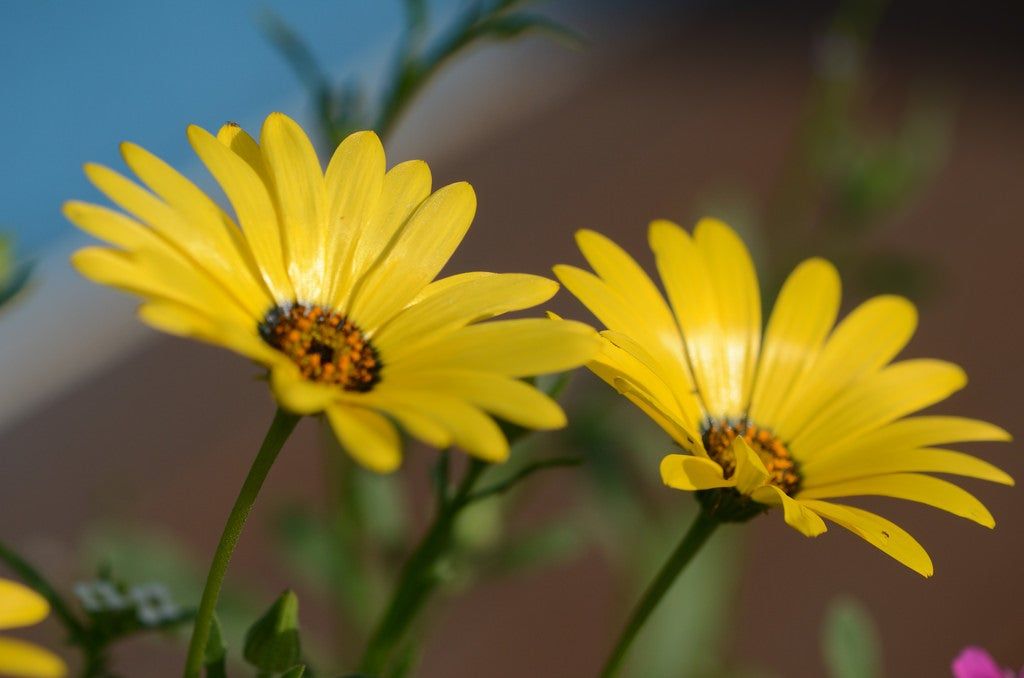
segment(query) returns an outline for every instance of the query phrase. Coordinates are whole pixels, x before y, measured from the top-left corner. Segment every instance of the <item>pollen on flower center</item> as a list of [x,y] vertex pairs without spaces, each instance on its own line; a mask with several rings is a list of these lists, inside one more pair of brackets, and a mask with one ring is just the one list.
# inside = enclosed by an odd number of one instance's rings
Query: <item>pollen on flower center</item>
[[313,306],[296,304],[288,308],[276,308],[269,312],[259,328],[260,334],[265,341],[288,356],[298,367],[304,378],[317,382],[337,385],[347,391],[368,392],[379,380],[381,364],[376,350],[356,324],[344,316]]
[[706,430],[703,436],[703,443],[710,457],[722,467],[726,478],[732,477],[736,467],[736,460],[731,448],[732,441],[741,434],[764,464],[769,474],[769,482],[778,487],[791,496],[799,489],[801,482],[798,466],[781,440],[767,430],[750,423],[735,425],[718,421]]

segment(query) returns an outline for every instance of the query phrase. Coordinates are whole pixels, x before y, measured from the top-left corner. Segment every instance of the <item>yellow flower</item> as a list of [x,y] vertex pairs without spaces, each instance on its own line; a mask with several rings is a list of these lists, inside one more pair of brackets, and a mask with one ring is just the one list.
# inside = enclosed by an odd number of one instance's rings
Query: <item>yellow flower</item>
[[[24,641],[11,638],[0,638],[0,675],[34,678],[57,678],[66,674],[66,666],[60,658],[45,649]],[[49,613],[49,606],[45,599],[32,590],[16,582],[0,578],[0,630],[4,630],[34,625],[44,620]]]
[[566,418],[556,402],[517,378],[565,370],[582,364],[598,350],[598,336],[586,325],[538,318],[477,322],[544,302],[558,290],[556,282],[532,275],[474,272],[434,280],[465,235],[475,213],[476,197],[469,183],[455,183],[431,192],[431,174],[423,161],[403,162],[386,171],[383,147],[373,132],[356,132],[339,144],[324,173],[313,147],[303,130],[287,116],[274,112],[263,123],[259,144],[235,124],[225,125],[215,137],[197,126],[188,127],[188,141],[226,195],[234,216],[162,160],[134,144],[122,144],[122,155],[142,186],[107,168],[90,164],[84,168],[90,181],[124,212],[80,202],[66,203],[65,216],[85,231],[115,247],[88,247],[73,254],[72,263],[86,278],[142,296],[141,319],[157,329],[224,346],[268,367],[273,394],[284,408],[298,415],[324,412],[340,441],[357,460],[380,473],[395,469],[400,461],[400,439],[392,419],[414,436],[438,448],[454,444],[487,461],[505,460],[509,445],[490,414],[534,430],[562,427]]
[[955,442],[1010,439],[1005,431],[988,423],[954,416],[906,416],[944,399],[965,385],[966,376],[959,366],[937,360],[919,359],[891,362],[910,339],[916,327],[916,309],[907,299],[880,295],[863,303],[833,329],[840,302],[840,278],[831,263],[815,257],[800,264],[785,282],[762,338],[761,302],[755,268],[741,239],[724,223],[705,218],[691,236],[672,222],[656,221],[650,225],[649,240],[669,303],[639,265],[612,241],[590,230],[577,233],[578,245],[597,275],[571,266],[556,266],[557,277],[606,327],[603,353],[588,366],[664,428],[686,453],[666,455],[661,464],[662,479],[669,487],[697,492],[704,508],[720,520],[745,520],[770,506],[782,506],[785,522],[809,537],[826,532],[825,518],[848,529],[925,577],[934,573],[929,555],[907,532],[878,515],[830,500],[861,495],[887,496],[924,503],[993,528],[992,514],[974,497],[954,484],[925,473],[960,475],[1013,485],[1008,474],[975,457],[941,448]]

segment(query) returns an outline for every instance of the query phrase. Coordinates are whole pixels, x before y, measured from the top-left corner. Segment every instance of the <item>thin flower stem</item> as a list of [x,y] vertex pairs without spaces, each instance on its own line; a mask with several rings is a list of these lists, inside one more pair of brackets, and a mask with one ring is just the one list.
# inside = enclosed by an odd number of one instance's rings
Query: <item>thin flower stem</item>
[[688,531],[646,590],[630,617],[601,673],[602,678],[611,678],[617,674],[630,647],[644,624],[685,567],[693,558],[714,531],[719,523],[702,510],[698,515]]
[[186,678],[199,678],[202,669],[205,651],[220,590],[231,558],[251,509],[262,486],[283,445],[294,429],[300,418],[279,408],[276,413],[259,451],[250,469],[228,518],[213,558],[197,614],[188,652],[184,674]]
[[42,574],[33,566],[0,541],[0,561],[4,562],[28,587],[34,590],[46,599],[50,606],[73,640],[81,643],[86,638],[87,632],[86,628],[63,598]]
[[360,673],[379,677],[387,667],[393,654],[438,583],[434,570],[438,562],[448,551],[451,544],[453,531],[458,515],[469,504],[472,489],[489,465],[473,459],[453,495],[442,504],[432,524],[403,567],[390,603],[367,644],[360,666]]

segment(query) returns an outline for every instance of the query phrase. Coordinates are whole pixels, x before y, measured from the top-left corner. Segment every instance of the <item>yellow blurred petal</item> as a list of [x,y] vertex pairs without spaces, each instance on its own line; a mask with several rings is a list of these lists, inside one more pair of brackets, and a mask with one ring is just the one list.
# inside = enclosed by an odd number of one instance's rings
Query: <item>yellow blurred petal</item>
[[733,479],[724,479],[722,468],[715,462],[705,457],[698,457],[686,454],[670,454],[663,458],[660,465],[660,469],[662,480],[668,486],[678,490],[693,491],[715,488],[732,487],[734,484]]
[[926,578],[932,576],[934,572],[933,564],[927,553],[915,539],[897,525],[877,515],[854,507],[828,502],[812,500],[801,500],[802,504],[816,513],[838,524],[856,534],[880,550]]
[[341,389],[335,386],[314,382],[303,378],[294,364],[289,361],[281,361],[271,372],[270,384],[277,401],[287,410],[295,414],[306,415],[315,414],[329,409],[338,400]]
[[797,499],[825,499],[854,496],[884,496],[922,503],[968,519],[990,528],[994,527],[995,521],[991,514],[977,498],[961,488],[947,481],[921,474],[906,473],[860,478],[801,490]]
[[412,437],[438,449],[447,448],[453,444],[452,434],[437,421],[417,411],[402,407],[390,403],[380,409],[390,416]]
[[806,428],[791,440],[790,450],[799,461],[809,460],[828,453],[850,440],[868,433],[903,416],[943,400],[966,384],[966,375],[958,366],[938,360],[920,359],[895,363],[861,380],[839,395],[813,418]]
[[786,440],[805,425],[810,418],[837,394],[861,377],[878,369],[893,359],[902,349],[913,335],[917,322],[917,313],[913,304],[904,298],[895,296],[879,296],[864,302],[842,320],[825,343],[820,353],[784,399],[784,404],[778,412],[775,433]]
[[[336,305],[353,284],[353,259],[358,240],[366,230],[382,193],[386,164],[384,150],[380,140],[374,132],[364,131],[351,134],[345,138],[335,151],[328,165],[324,181],[327,201],[326,262],[325,280],[330,287],[326,299],[331,305]],[[384,199],[394,199],[393,194]],[[372,224],[374,231],[378,225]]]
[[273,185],[284,237],[287,269],[299,302],[326,304],[324,278],[326,267],[326,251],[327,209],[323,173],[313,145],[299,125],[283,113],[271,113],[264,122],[260,137],[260,147]]
[[942,473],[975,478],[1008,485],[1014,485],[1013,478],[992,464],[970,455],[954,451],[930,448],[894,451],[887,448],[877,448],[855,454],[827,455],[811,472],[801,468],[804,489],[809,489],[831,483],[869,476],[909,472],[921,472]]
[[435,343],[430,343],[394,362],[392,366],[409,372],[450,368],[489,372],[517,377],[555,373],[578,367],[594,356],[600,348],[600,337],[591,327],[578,322],[537,318],[492,321],[462,328]]
[[790,497],[779,488],[773,485],[766,485],[754,491],[751,497],[757,502],[768,505],[781,506],[783,509],[785,522],[796,530],[809,537],[815,537],[827,531],[827,526],[822,519],[802,502]]
[[960,417],[944,416],[920,416],[900,419],[875,430],[835,446],[830,453],[803,462],[803,470],[808,473],[822,465],[830,464],[832,458],[845,457],[854,458],[862,454],[870,454],[875,450],[887,450],[894,454],[901,451],[953,443],[979,441],[1008,441],[1012,438],[1005,430],[987,422]]
[[[257,170],[229,145],[215,138],[207,131],[193,125],[188,128],[188,138],[194,150],[221,187],[232,206],[238,219],[250,249],[268,287],[278,302],[294,301],[296,295],[286,269],[282,235],[278,222],[276,210],[264,179]],[[239,139],[245,139],[244,133],[239,133],[227,142],[237,144]]]
[[803,262],[791,273],[784,284],[769,320],[750,406],[750,417],[761,426],[775,431],[780,421],[778,414],[784,400],[816,354],[835,321],[840,301],[840,279],[832,263],[815,258]]
[[365,331],[372,331],[400,310],[434,278],[446,263],[462,240],[472,221],[476,208],[476,195],[468,183],[462,182],[443,187],[423,201],[396,235],[389,249],[373,266],[359,283],[354,295],[350,314]]
[[561,428],[566,425],[565,415],[558,403],[534,387],[519,380],[484,372],[454,371],[440,371],[409,374],[396,373],[390,376],[389,383],[395,387],[443,393],[463,400],[501,419],[527,428],[544,430]]
[[42,648],[27,642],[11,638],[0,638],[0,675],[9,676],[16,678],[61,678],[67,674],[67,668],[64,662],[56,655]]
[[33,625],[42,621],[49,614],[49,605],[46,599],[28,587],[14,581],[0,578],[0,629],[8,629]]
[[759,286],[753,262],[743,241],[730,227],[718,220],[707,218],[700,220],[694,230],[693,238],[705,259],[717,302],[719,325],[722,333],[719,339],[726,374],[723,395],[726,399],[724,411],[727,417],[737,418],[746,412],[753,386],[753,377],[761,340],[761,306]]
[[728,383],[728,370],[724,348],[718,302],[705,256],[691,237],[682,228],[668,221],[660,220],[651,223],[649,231],[650,246],[655,255],[657,267],[670,302],[682,331],[696,386],[709,416],[723,419],[732,405],[732,395],[736,393],[737,385]]
[[769,474],[764,464],[742,436],[736,436],[731,445],[731,451],[736,461],[736,469],[733,477],[738,491],[745,495],[751,495],[757,488],[761,487],[767,482]]
[[464,326],[508,312],[532,307],[552,298],[559,286],[552,281],[538,276],[523,274],[497,274],[478,278],[468,279],[441,294],[435,294],[429,299],[405,308],[373,335],[372,340],[383,356],[390,361],[410,352],[424,342],[441,341],[447,335]]
[[327,408],[326,413],[328,422],[342,446],[356,461],[368,469],[380,473],[391,473],[401,464],[401,440],[395,427],[383,416],[370,410],[340,404]]

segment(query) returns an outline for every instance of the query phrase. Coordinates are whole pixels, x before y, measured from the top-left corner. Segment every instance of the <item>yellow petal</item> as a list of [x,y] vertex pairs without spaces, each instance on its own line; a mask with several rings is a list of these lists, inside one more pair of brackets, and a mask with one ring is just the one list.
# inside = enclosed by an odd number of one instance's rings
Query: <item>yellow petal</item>
[[[241,232],[230,217],[200,189],[161,159],[137,145],[126,143],[121,146],[122,155],[126,163],[146,186],[181,215],[190,227],[185,248],[200,263],[211,271],[220,282],[236,296],[252,308],[254,314],[264,313],[271,305],[268,291],[264,286],[255,262]],[[177,237],[183,240],[187,234],[181,233]]]
[[506,461],[509,453],[508,442],[494,420],[479,409],[461,399],[430,390],[415,390],[383,385],[361,398],[367,404],[386,411],[393,407],[413,412],[431,419],[450,432],[453,443],[472,455],[492,463]]
[[201,311],[212,317],[217,317],[228,323],[255,328],[255,320],[204,273],[173,253],[144,250],[128,253],[97,247],[88,247],[77,251],[71,256],[71,263],[83,276],[98,283],[112,286],[138,295],[172,301]]
[[660,220],[650,224],[649,240],[662,281],[682,332],[695,384],[708,415],[717,418],[724,418],[733,405],[734,396],[741,387],[734,383],[728,383],[729,369],[722,339],[722,327],[717,296],[704,254],[693,240],[682,228],[668,221]]
[[261,151],[257,142],[244,130],[236,123],[229,122],[223,125],[216,134],[216,139],[246,163],[256,174],[264,185],[268,187],[272,186],[272,178],[269,173]]
[[706,457],[707,453],[703,448],[699,436],[694,435],[663,403],[638,387],[628,379],[617,377],[612,380],[612,385],[618,392],[626,397],[643,411],[656,423],[660,426],[685,450],[697,456]]
[[706,218],[700,220],[695,228],[693,237],[705,260],[717,300],[719,325],[722,333],[720,339],[726,382],[724,391],[727,402],[725,411],[726,417],[737,418],[744,414],[750,401],[754,371],[761,341],[761,306],[759,286],[754,266],[748,251],[742,240],[729,226],[718,220]]
[[[276,211],[264,179],[254,167],[228,145],[214,137],[205,130],[193,125],[188,128],[188,138],[195,152],[220,185],[236,214],[250,249],[268,287],[278,302],[295,301],[296,294],[286,269],[282,235],[278,222]],[[241,133],[234,136],[234,143],[247,137]]]
[[313,382],[302,377],[294,363],[287,361],[280,361],[271,372],[270,384],[277,401],[287,410],[295,414],[306,415],[315,414],[329,409],[338,400],[341,389],[335,386]]
[[666,365],[647,352],[646,348],[627,334],[611,330],[607,330],[601,333],[604,338],[640,362],[649,374],[662,382],[669,397],[662,400],[676,418],[683,422],[686,427],[692,430],[698,429],[702,416],[701,410],[693,391],[686,381],[687,377],[679,370],[675,369],[680,363]]
[[327,209],[323,173],[312,144],[299,125],[284,114],[272,113],[265,119],[260,136],[260,146],[272,183],[281,221],[288,273],[300,302],[327,304],[331,301],[325,295],[324,273],[326,269],[326,251]]
[[[687,411],[686,418],[694,422],[700,419],[699,407],[692,393],[693,389],[678,333],[675,334],[676,344],[673,349],[671,337],[666,338],[663,327],[642,315],[641,309],[619,291],[600,278],[584,270],[565,265],[557,265],[553,270],[561,282],[575,296],[609,329],[619,338],[618,344],[650,367],[656,365],[652,369],[674,394],[679,394],[677,399]],[[628,340],[629,346],[624,345]]]
[[985,441],[1008,441],[1012,438],[1006,431],[990,423],[967,418],[946,416],[920,416],[900,419],[875,430],[835,446],[829,454],[817,456],[813,459],[802,461],[802,468],[805,473],[810,473],[821,465],[830,464],[833,458],[856,458],[864,454],[870,454],[875,450],[887,450],[894,454],[901,451],[960,442]]
[[551,298],[558,289],[557,284],[545,278],[524,274],[497,274],[478,278],[471,278],[441,294],[436,294],[427,300],[403,309],[371,338],[385,359],[396,359],[410,352],[423,343],[437,341],[467,324],[487,319],[508,312],[532,307]]
[[283,355],[272,348],[253,332],[230,324],[220,322],[193,308],[169,301],[150,301],[139,307],[138,314],[143,322],[158,330],[179,336],[191,338],[228,348],[255,361],[269,365],[285,359]]
[[698,457],[686,454],[670,454],[663,458],[660,465],[660,469],[662,480],[667,486],[677,489],[688,491],[694,491],[715,488],[732,487],[734,483],[733,479],[724,479],[722,469],[716,462],[704,457]]
[[[325,279],[330,286],[328,298],[333,306],[343,298],[353,283],[353,259],[357,241],[367,228],[380,198],[384,182],[386,161],[383,147],[375,132],[365,131],[351,134],[342,141],[331,158],[324,178],[327,201],[326,262]],[[372,224],[375,231],[378,225]]]
[[1005,472],[990,463],[961,452],[928,448],[896,451],[886,448],[876,448],[856,454],[828,455],[810,472],[802,468],[803,488],[808,489],[831,483],[870,476],[909,472],[921,472],[942,473],[975,478],[1013,486],[1015,481]]
[[880,550],[916,572],[928,578],[934,573],[933,563],[927,553],[916,540],[905,531],[890,521],[872,513],[850,506],[815,500],[801,500],[802,504],[816,513],[838,524],[856,534]]
[[764,464],[742,436],[736,436],[731,445],[731,450],[736,461],[736,466],[734,477],[737,490],[744,495],[750,495],[758,488],[763,486],[767,481],[769,474]]
[[101,206],[78,201],[69,201],[64,204],[62,211],[69,220],[91,236],[124,250],[132,251],[144,247],[150,248],[168,246],[154,231],[135,220],[117,211]]
[[61,678],[67,674],[66,664],[57,656],[49,651],[30,643],[12,638],[0,638],[0,675],[9,676],[17,678]]
[[426,391],[434,391],[456,397],[508,422],[532,429],[556,429],[566,426],[565,414],[557,403],[539,390],[521,381],[489,373],[450,370],[409,374],[396,373],[389,375],[389,383],[397,387]]
[[518,377],[555,373],[578,367],[595,355],[600,348],[600,336],[591,328],[579,322],[534,318],[493,321],[465,327],[449,335],[441,342],[428,344],[392,363],[410,372],[448,368],[482,371]]
[[780,421],[778,415],[784,400],[817,353],[822,343],[835,322],[840,300],[840,279],[832,263],[816,258],[801,263],[790,275],[784,284],[769,320],[750,407],[750,417],[761,426],[775,431]]
[[779,488],[773,485],[765,485],[753,491],[752,498],[757,502],[768,505],[782,506],[786,523],[806,536],[815,537],[827,531],[827,527],[822,519],[802,502],[790,497]]
[[[606,332],[602,337],[600,350],[587,365],[589,369],[611,386],[616,387],[616,380],[622,378],[658,403],[658,407],[668,412],[686,428],[698,431],[700,416],[696,412],[687,415],[679,403],[689,397],[689,402],[695,402],[691,394],[680,397],[668,386],[661,371],[650,367],[655,362],[642,350],[636,352],[645,356],[643,360],[609,340],[607,336],[613,336],[632,350],[636,343],[623,342],[621,334],[610,335]],[[625,391],[619,391],[625,395]]]
[[467,272],[456,274],[435,280],[422,289],[409,303],[407,307],[418,303],[425,300],[430,297],[447,291],[466,282],[493,276],[498,274],[491,272]]
[[879,296],[865,302],[842,320],[825,343],[818,356],[797,381],[778,413],[775,434],[788,440],[806,424],[808,420],[837,394],[861,377],[878,369],[893,359],[902,349],[913,335],[917,322],[917,312],[912,303],[902,297],[892,296]]
[[947,481],[921,474],[905,473],[861,478],[801,490],[797,499],[824,499],[854,496],[885,496],[922,503],[971,520],[989,528],[994,527],[996,521],[980,501],[963,489]]
[[966,384],[966,375],[958,366],[938,360],[920,359],[895,363],[861,380],[842,393],[812,419],[805,429],[793,438],[790,449],[800,462],[831,452],[850,440],[868,433],[903,416],[943,400]]
[[359,282],[353,297],[350,315],[367,331],[372,331],[400,310],[436,276],[454,252],[471,224],[476,208],[476,195],[468,183],[462,182],[443,187],[422,202],[394,238],[387,252],[373,266]]
[[340,404],[327,408],[326,413],[328,421],[340,443],[355,460],[370,470],[380,473],[389,473],[397,469],[401,462],[401,440],[396,429],[384,416],[370,410]]
[[445,449],[453,444],[452,434],[437,421],[417,411],[402,407],[389,403],[386,408],[382,407],[381,410],[394,419],[405,432],[412,437],[438,449]]
[[31,589],[17,582],[5,579],[0,579],[0,629],[8,629],[34,625],[45,619],[49,612],[49,605],[46,599]]
[[590,265],[608,288],[616,293],[620,298],[629,300],[629,304],[639,322],[629,327],[608,327],[639,338],[644,342],[652,344],[651,353],[667,358],[666,362],[677,367],[687,392],[692,390],[692,380],[686,366],[682,339],[674,317],[661,293],[647,274],[628,253],[607,237],[590,230],[579,230],[576,235],[578,246]]

